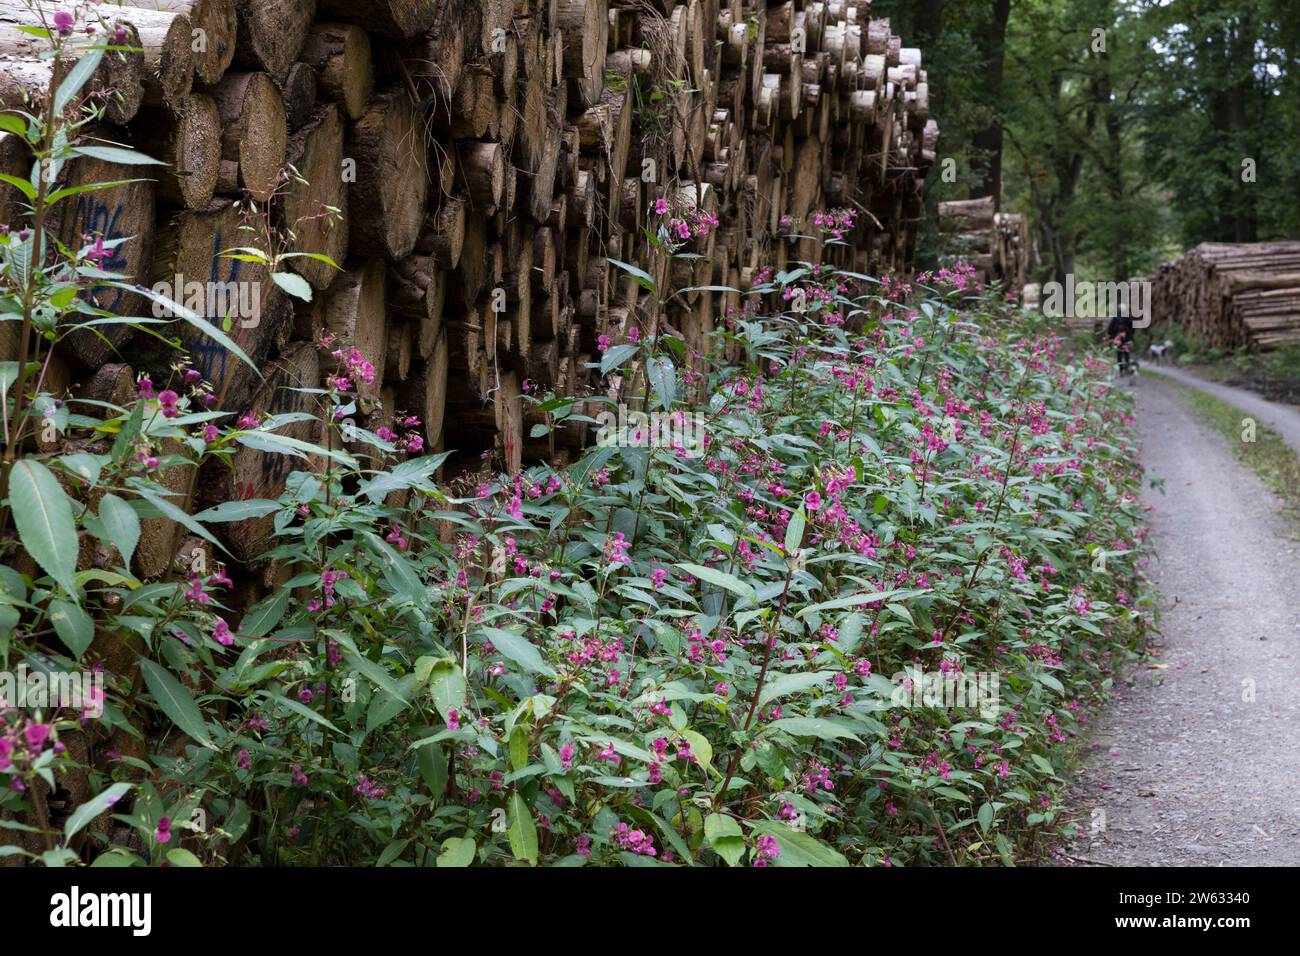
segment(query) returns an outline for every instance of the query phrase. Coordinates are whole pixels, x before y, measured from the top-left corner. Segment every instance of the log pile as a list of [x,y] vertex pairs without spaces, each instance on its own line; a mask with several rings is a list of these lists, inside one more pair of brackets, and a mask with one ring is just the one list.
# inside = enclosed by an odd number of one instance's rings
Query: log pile
[[1168,322],[1183,326],[1218,348],[1263,351],[1300,343],[1300,242],[1230,244],[1204,243],[1175,260],[1161,265],[1152,279],[1152,324]]
[[1020,295],[1027,280],[1029,252],[1028,220],[1024,214],[997,212],[992,196],[976,199],[943,202],[939,204],[940,230],[944,237],[944,254],[954,259],[964,261],[975,267],[977,276],[983,284],[999,280],[1007,290]]
[[[61,225],[62,234],[126,238],[107,265],[153,283],[216,283],[240,291],[229,333],[260,366],[261,379],[204,336],[177,328],[226,411],[276,413],[296,409],[285,388],[317,384],[334,366],[331,349],[355,346],[377,370],[357,423],[371,430],[410,413],[423,419],[426,449],[455,449],[449,469],[515,469],[536,459],[562,462],[587,438],[579,426],[535,436],[526,394],[582,394],[593,387],[599,343],[625,341],[635,329],[668,328],[683,336],[699,363],[712,333],[766,271],[815,254],[816,213],[842,207],[862,214],[829,259],[861,273],[908,269],[937,138],[921,56],[872,15],[868,0],[126,0],[97,7],[108,31],[125,28],[141,53],[107,55],[95,82],[107,92],[103,139],[129,143],[173,164],[154,181],[87,193]],[[0,108],[24,108],[71,66],[35,59],[19,26],[34,22],[25,1],[0,0]],[[717,221],[659,281],[661,289],[691,288],[663,304],[610,259],[649,268],[647,229],[660,225],[656,201]],[[314,290],[310,304],[287,296],[258,264],[222,256],[268,213],[293,250],[328,254],[342,269],[305,257],[287,262]],[[288,459],[249,450],[220,476],[204,476],[187,492],[191,508],[230,498],[275,497],[284,485]],[[74,390],[111,362],[165,377],[171,357],[124,331],[117,340],[83,340],[63,355]],[[136,180],[142,168],[75,162],[69,177]],[[266,539],[266,528],[235,526],[232,551],[251,558]],[[120,293],[99,303],[120,313],[148,315],[148,303]],[[13,138],[0,133],[5,168],[22,166]],[[181,539],[174,526],[153,552],[164,554]],[[228,314],[208,299],[202,310],[215,323]],[[176,41],[201,29],[203,45]]]

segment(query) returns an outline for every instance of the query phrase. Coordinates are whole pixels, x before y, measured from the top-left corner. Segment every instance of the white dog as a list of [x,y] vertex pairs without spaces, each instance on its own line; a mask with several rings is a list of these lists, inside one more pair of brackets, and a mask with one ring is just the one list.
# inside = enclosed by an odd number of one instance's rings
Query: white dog
[[1162,343],[1152,343],[1149,347],[1149,352],[1151,359],[1155,362],[1160,363],[1169,356],[1174,344],[1172,340],[1167,340]]

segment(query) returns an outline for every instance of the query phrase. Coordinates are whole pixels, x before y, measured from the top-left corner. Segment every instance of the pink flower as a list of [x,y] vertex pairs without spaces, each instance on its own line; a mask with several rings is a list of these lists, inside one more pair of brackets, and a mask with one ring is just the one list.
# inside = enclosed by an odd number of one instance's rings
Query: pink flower
[[810,491],[805,496],[804,500],[807,510],[812,511],[817,511],[822,506],[822,499],[820,494],[816,491]]
[[162,817],[159,821],[155,833],[155,838],[159,844],[167,844],[172,838],[170,817]]
[[653,844],[653,837],[638,829],[633,830],[628,827],[626,823],[619,823],[610,835],[618,847],[638,855],[657,856],[657,851]]
[[50,732],[50,725],[42,723],[29,723],[23,732],[29,750],[37,752],[42,750]]
[[756,840],[754,866],[767,866],[770,862],[780,856],[781,850],[775,838],[770,835],[762,835]]
[[223,646],[229,646],[234,643],[234,638],[230,631],[229,625],[224,619],[218,618],[213,630],[213,639]]
[[189,589],[184,593],[187,600],[196,602],[202,604],[206,604],[210,602],[211,598],[205,591],[203,581],[196,575],[191,578],[191,584]]
[[448,715],[447,720],[447,725],[448,729],[454,731],[459,730],[460,726],[460,715],[458,710],[451,710]]
[[56,29],[60,36],[67,36],[72,33],[74,24],[74,18],[71,13],[64,11],[59,11],[54,14],[53,20]]
[[176,404],[180,396],[173,390],[167,389],[158,394],[158,400],[161,406],[164,417],[173,418],[178,416],[179,412]]
[[86,259],[97,264],[110,255],[109,251],[104,248],[103,241],[103,236],[99,235],[90,249],[86,251],[85,256]]
[[607,536],[604,551],[604,560],[610,564],[630,564],[631,560],[626,551],[628,542],[621,531]]

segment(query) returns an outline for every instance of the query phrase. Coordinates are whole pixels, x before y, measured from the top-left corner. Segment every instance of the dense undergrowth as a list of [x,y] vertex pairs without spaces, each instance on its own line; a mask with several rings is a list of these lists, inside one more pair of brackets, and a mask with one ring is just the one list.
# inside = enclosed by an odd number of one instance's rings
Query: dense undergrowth
[[[0,707],[0,860],[58,865],[362,864],[895,865],[1013,863],[1069,832],[1060,799],[1079,735],[1118,667],[1142,642],[1140,479],[1127,396],[1108,387],[1109,360],[1067,355],[1050,325],[979,293],[961,268],[902,284],[808,264],[763,279],[719,333],[706,365],[659,321],[602,344],[598,371],[627,403],[552,395],[530,397],[552,422],[598,410],[601,440],[568,466],[439,482],[445,454],[423,455],[422,422],[365,406],[357,392],[375,371],[354,348],[318,343],[336,365],[321,389],[304,389],[321,426],[318,444],[279,431],[308,413],[261,418],[215,408],[214,388],[180,356],[166,376],[142,376],[127,405],[73,399],[48,390],[49,359],[64,336],[122,322],[163,335],[169,322],[109,315],[83,295],[90,287],[131,284],[101,268],[110,244],[93,235],[77,250],[52,242],[45,210],[82,190],[57,190],[61,167],[78,156],[152,162],[85,136],[96,105],[67,119],[101,52],[75,67],[42,113],[0,117],[37,157],[30,180],[5,179],[29,201],[30,219],[0,231],[0,320],[21,322],[20,361],[1,362],[4,500],[0,513],[0,691],[89,673],[88,696]],[[223,565],[142,581],[130,570],[144,521],[173,519],[220,553],[223,524],[270,523],[279,584],[249,609]],[[229,468],[240,447],[289,457],[295,470],[278,500],[230,500],[191,517],[177,506],[169,469]],[[655,256],[686,256],[710,221],[662,199],[651,208]],[[226,252],[266,263],[286,292],[310,296],[271,251],[248,246]],[[830,211],[813,220],[830,246],[855,225],[852,212]],[[174,302],[170,313],[243,358],[223,331]],[[652,273],[621,264],[658,301]]]
[[[644,407],[675,413],[648,448],[636,426],[611,434],[563,471],[543,467],[451,489],[431,479],[444,456],[401,453],[388,434],[347,436],[402,459],[376,471],[335,438],[316,450],[279,442],[276,421],[236,422],[148,393],[107,420],[113,447],[37,462],[101,502],[74,520],[120,548],[114,491],[142,493],[137,473],[157,467],[138,451],[174,438],[201,458],[245,441],[289,454],[314,452],[326,467],[294,473],[281,500],[232,502],[185,521],[202,533],[217,522],[272,515],[287,582],[238,620],[223,614],[224,574],[142,584],[124,566],[77,581],[77,611],[58,577],[3,573],[12,620],[4,655],[56,669],[94,660],[60,615],[94,618],[93,630],[142,638],[144,696],[111,679],[104,719],[8,713],[1,770],[13,783],[0,805],[29,843],[21,852],[55,862],[512,864],[961,864],[1004,861],[1059,830],[1063,779],[1087,714],[1142,635],[1133,562],[1142,537],[1135,495],[1140,482],[1126,396],[1108,389],[1105,362],[1063,363],[1053,331],[1031,316],[971,295],[963,273],[926,277],[916,290],[809,266],[775,276],[723,335],[738,358],[690,385],[679,371],[684,346],[669,334],[608,344],[602,370],[645,382]],[[88,761],[95,798],[65,823],[30,822],[32,784],[74,759],[58,742],[69,732],[100,741],[115,728],[138,735],[143,725],[147,760],[109,753]],[[367,363],[347,350],[319,398],[327,422],[346,418]],[[758,315],[763,300],[805,304],[804,310]],[[542,406],[560,418],[581,406],[550,395]]]

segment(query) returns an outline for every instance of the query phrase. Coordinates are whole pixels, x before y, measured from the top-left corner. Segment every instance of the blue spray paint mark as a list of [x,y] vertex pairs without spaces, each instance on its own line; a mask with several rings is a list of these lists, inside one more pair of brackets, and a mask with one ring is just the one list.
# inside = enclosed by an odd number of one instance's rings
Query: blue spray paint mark
[[[98,200],[91,194],[84,194],[77,197],[72,222],[75,235],[69,240],[74,247],[80,248],[82,233],[101,234],[106,242],[125,238],[118,226],[123,210],[121,205],[111,208]],[[95,286],[90,291],[99,307],[116,314],[126,293],[122,289],[105,286]],[[111,249],[109,257],[101,263],[102,270],[115,272],[125,272],[128,266],[124,242]]]
[[[206,379],[212,382],[218,393],[221,392],[225,377],[229,352],[225,347],[206,335],[198,334],[191,348],[194,359]],[[209,283],[237,282],[242,262],[236,259],[223,258],[220,254],[224,247],[222,233],[216,233],[213,238]],[[207,310],[213,306],[205,294],[202,310],[198,310],[206,319],[219,327],[225,317],[208,314]],[[228,263],[229,275],[223,279],[221,275],[222,263]],[[175,290],[178,299],[184,304],[184,290]]]

